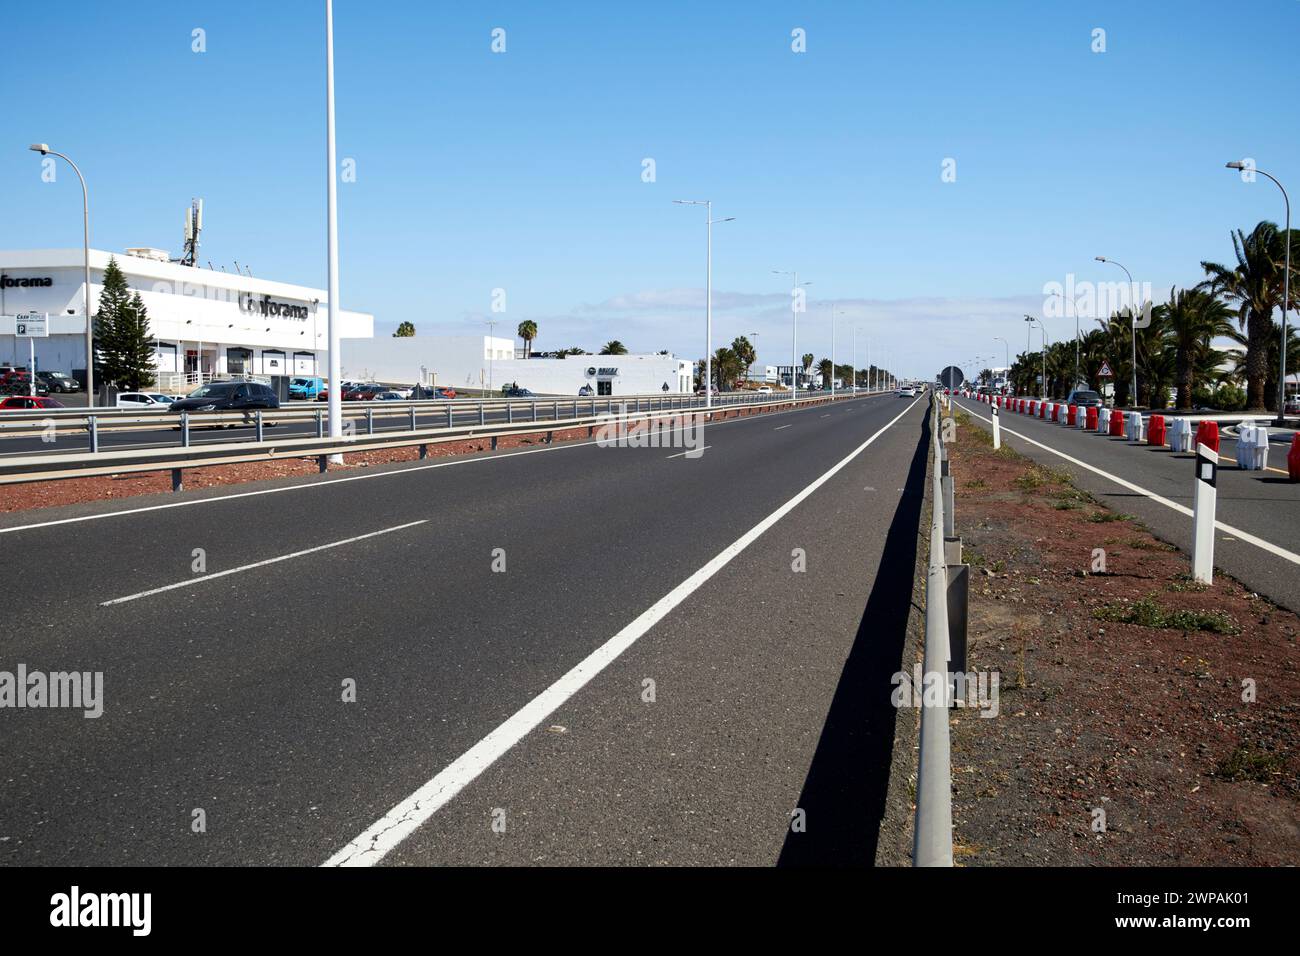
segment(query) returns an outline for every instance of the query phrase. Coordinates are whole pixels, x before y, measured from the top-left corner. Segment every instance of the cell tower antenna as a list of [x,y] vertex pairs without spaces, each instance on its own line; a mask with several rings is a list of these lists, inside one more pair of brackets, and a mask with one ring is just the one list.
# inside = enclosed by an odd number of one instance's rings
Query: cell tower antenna
[[201,233],[203,225],[203,199],[193,199],[191,205],[185,209],[183,235],[184,240],[182,256],[179,261],[182,265],[192,267],[196,265]]

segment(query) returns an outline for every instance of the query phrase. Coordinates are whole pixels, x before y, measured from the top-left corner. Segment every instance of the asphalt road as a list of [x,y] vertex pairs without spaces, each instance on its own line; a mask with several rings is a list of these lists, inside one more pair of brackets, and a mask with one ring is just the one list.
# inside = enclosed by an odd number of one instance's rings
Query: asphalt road
[[[1076,483],[1118,511],[1139,517],[1156,535],[1190,554],[1192,543],[1192,518],[1153,499],[1151,494],[1191,509],[1194,490],[1194,455],[1084,431],[1001,410],[1002,439],[1019,452],[1050,467],[1068,469]],[[1221,440],[1217,492],[1216,520],[1222,524],[1216,536],[1214,564],[1252,589],[1294,612],[1300,609],[1300,484],[1291,483],[1285,472],[1241,470],[1236,466],[1234,441],[1225,435]],[[970,412],[979,426],[989,429],[989,406],[969,399],[957,399],[954,404]],[[1275,443],[1270,452],[1269,467],[1285,469],[1285,447]],[[1150,494],[1117,483],[1118,477]]]
[[[0,538],[9,553],[43,554],[58,571],[13,577],[0,598],[0,670],[104,672],[104,715],[94,720],[67,709],[0,709],[0,864],[270,864],[373,863],[748,863],[871,862],[884,796],[896,712],[887,704],[909,614],[926,459],[925,403],[884,396],[709,425],[702,458],[684,458],[681,448],[604,448],[584,443],[4,516]],[[454,770],[458,787],[416,807],[386,856],[353,852],[388,812]],[[561,695],[575,668],[631,632],[637,636]],[[498,756],[464,773],[465,758],[502,739]],[[794,808],[807,812],[807,833],[788,832]],[[792,569],[801,548],[807,570]]]

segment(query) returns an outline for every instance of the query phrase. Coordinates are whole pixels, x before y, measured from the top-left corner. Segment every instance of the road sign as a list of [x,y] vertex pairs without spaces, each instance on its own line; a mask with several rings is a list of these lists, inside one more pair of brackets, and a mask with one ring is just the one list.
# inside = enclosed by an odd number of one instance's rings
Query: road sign
[[34,338],[39,337],[48,337],[48,313],[32,313],[20,314],[15,317],[16,335]]
[[940,373],[939,380],[944,387],[951,389],[959,387],[964,382],[964,374],[960,368],[955,366],[949,366]]
[[1099,373],[1099,377],[1113,377],[1113,373],[1108,363],[1104,361]]

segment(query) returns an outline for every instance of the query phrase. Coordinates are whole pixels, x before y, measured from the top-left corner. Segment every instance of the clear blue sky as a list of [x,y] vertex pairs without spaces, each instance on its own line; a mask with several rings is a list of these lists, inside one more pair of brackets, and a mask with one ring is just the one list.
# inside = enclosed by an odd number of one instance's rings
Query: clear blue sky
[[[714,230],[715,345],[756,330],[761,362],[790,360],[789,284],[770,270],[796,269],[813,283],[798,350],[829,353],[829,302],[842,302],[840,360],[852,330],[893,351],[903,372],[920,375],[977,353],[1002,355],[996,334],[1023,348],[1023,311],[1040,311],[1046,281],[1122,279],[1092,256],[1120,259],[1159,292],[1200,279],[1199,260],[1231,258],[1228,230],[1282,217],[1280,194],[1268,181],[1246,185],[1222,163],[1248,156],[1300,194],[1300,137],[1295,110],[1300,1],[1264,0],[1235,7],[1210,2],[794,3],[443,3],[336,0],[339,156],[355,158],[358,182],[340,185],[342,304],[373,312],[380,335],[409,318],[421,332],[471,330],[488,316],[493,288],[507,289],[506,329],[529,317],[540,324],[539,348],[623,341],[634,350],[703,355],[703,212],[670,204],[673,198],[713,198],[717,215],[738,218]],[[13,5],[5,17],[12,67],[4,78],[7,148],[0,150],[0,249],[79,246],[79,189],[69,173],[46,185],[28,142],[46,141],[79,161],[91,184],[94,246],[154,245],[179,251],[181,214],[192,195],[206,199],[203,260],[250,265],[257,276],[324,285],[323,2],[134,2]],[[507,53],[490,52],[494,27],[506,29]],[[807,30],[807,53],[791,52],[793,28]],[[206,30],[207,53],[191,53],[193,28]],[[943,159],[956,159],[957,182],[940,181]],[[644,157],[656,160],[657,182],[641,182]],[[1092,53],[1092,30],[1106,29],[1106,53]],[[1057,319],[1048,333],[1069,338],[1074,324]]]

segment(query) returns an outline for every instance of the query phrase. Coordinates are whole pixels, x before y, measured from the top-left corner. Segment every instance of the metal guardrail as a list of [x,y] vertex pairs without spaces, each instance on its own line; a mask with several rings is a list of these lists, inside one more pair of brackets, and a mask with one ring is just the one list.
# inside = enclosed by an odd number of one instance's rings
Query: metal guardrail
[[[931,487],[933,501],[926,586],[925,637],[915,820],[913,866],[953,866],[951,785],[952,781],[948,712],[953,700],[953,673],[966,670],[968,567],[962,563],[961,540],[955,533],[955,493],[940,418],[947,397],[931,392],[931,433],[933,452]],[[942,699],[935,702],[932,690],[935,686],[942,689]]]
[[[206,444],[133,450],[113,450],[61,455],[37,454],[0,458],[0,484],[9,484],[149,471],[171,471],[173,490],[181,490],[183,470],[216,465],[298,458],[317,458],[321,471],[326,471],[329,456],[381,449],[419,446],[421,459],[427,455],[427,445],[470,439],[490,439],[495,450],[499,438],[545,433],[549,442],[554,432],[586,427],[590,436],[598,426],[616,425],[621,427],[678,416],[686,411],[696,418],[704,414],[703,406],[678,407],[666,406],[638,411],[624,410],[618,404],[592,414],[569,417],[500,422],[360,434],[336,438],[325,436],[286,438],[282,440]],[[784,405],[801,406],[832,401],[830,394],[809,398],[713,405],[713,415],[750,410],[766,410]],[[838,393],[835,400],[853,398],[852,393]]]
[[[307,423],[326,419],[326,408],[322,403],[294,403],[254,415],[249,412],[193,412],[189,413],[149,412],[127,408],[78,408],[0,411],[0,438],[29,437],[33,434],[91,435],[102,432],[152,430],[163,428],[183,429],[186,419],[191,428],[228,425],[253,426],[258,420],[268,426],[284,423]],[[505,412],[508,422],[525,414],[528,420],[540,420],[539,412],[548,412],[554,421],[565,411],[575,418],[585,408],[594,416],[603,405],[607,413],[626,402],[634,411],[703,409],[704,395],[662,394],[569,398],[416,400],[343,403],[342,409],[344,421],[366,422],[368,432],[379,421],[435,415],[446,416],[449,426],[468,419],[485,423],[488,416]],[[713,396],[713,407],[790,401],[781,393],[759,395],[752,393],[733,393]],[[855,393],[850,390],[837,390],[836,398],[880,393],[860,389]],[[804,393],[805,398],[829,397],[829,393]]]

